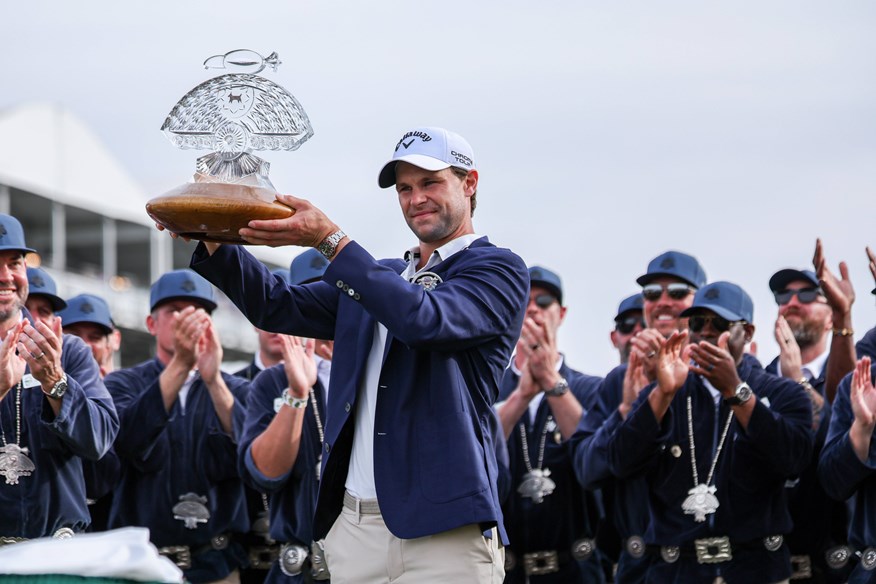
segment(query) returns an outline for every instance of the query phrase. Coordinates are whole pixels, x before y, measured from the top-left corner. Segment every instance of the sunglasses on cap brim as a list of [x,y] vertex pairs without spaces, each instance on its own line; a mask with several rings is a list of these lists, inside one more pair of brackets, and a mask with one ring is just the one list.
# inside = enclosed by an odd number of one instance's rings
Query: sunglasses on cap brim
[[720,333],[727,332],[733,325],[747,322],[743,320],[731,321],[716,314],[696,314],[689,317],[688,322],[688,326],[691,331],[697,333],[701,332],[705,327],[707,323],[711,323],[713,329]]
[[823,293],[821,289],[817,287],[813,288],[808,288],[793,290],[782,290],[774,292],[775,299],[778,305],[784,305],[789,303],[794,295],[796,295],[800,303],[805,304],[811,303],[817,300]]
[[540,294],[535,296],[533,300],[538,308],[545,309],[551,306],[553,303],[558,302],[557,298],[549,294]]
[[660,299],[665,291],[672,300],[682,300],[696,290],[688,284],[680,283],[671,283],[669,284],[648,284],[642,288],[642,295],[645,300],[650,301],[655,301]]
[[616,331],[625,335],[632,333],[638,324],[642,329],[646,328],[644,320],[641,316],[628,316],[620,320],[616,321]]

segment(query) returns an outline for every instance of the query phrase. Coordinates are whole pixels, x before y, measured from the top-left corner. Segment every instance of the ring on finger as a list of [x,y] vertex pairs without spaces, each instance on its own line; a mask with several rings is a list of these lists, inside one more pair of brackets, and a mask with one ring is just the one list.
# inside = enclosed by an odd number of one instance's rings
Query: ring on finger
[[648,358],[652,358],[658,353],[654,350],[653,350],[646,354],[647,359]]
[[537,343],[530,346],[531,350],[535,350],[539,348],[540,345]]
[[715,366],[714,364],[708,364],[706,368],[707,371],[710,372],[714,370]]

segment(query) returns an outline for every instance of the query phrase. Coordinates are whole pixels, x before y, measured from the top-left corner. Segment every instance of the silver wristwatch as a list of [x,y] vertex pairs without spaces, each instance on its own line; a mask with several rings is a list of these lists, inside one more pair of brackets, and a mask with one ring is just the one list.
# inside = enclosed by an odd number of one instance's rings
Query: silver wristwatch
[[50,398],[59,399],[66,393],[68,386],[66,373],[62,373],[62,375],[59,381],[55,383],[51,390],[45,394]]
[[753,392],[749,385],[745,382],[742,382],[736,387],[734,396],[724,399],[724,402],[731,406],[744,404],[746,402],[753,396]]
[[553,397],[565,395],[569,390],[569,385],[566,379],[561,377],[557,383],[551,388],[544,390],[545,395]]
[[338,230],[327,237],[320,243],[318,245],[316,249],[327,259],[330,260],[335,254],[339,243],[346,235],[342,230]]

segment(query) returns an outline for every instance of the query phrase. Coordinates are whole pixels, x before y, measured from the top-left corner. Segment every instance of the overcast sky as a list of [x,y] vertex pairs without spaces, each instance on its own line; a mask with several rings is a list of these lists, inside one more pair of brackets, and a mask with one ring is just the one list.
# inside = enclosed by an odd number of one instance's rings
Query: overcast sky
[[147,193],[158,195],[190,178],[198,152],[175,149],[158,130],[167,114],[185,93],[214,74],[201,68],[204,58],[238,48],[281,54],[280,71],[262,74],[293,92],[310,116],[316,135],[295,153],[265,153],[276,188],[315,201],[346,232],[377,256],[399,255],[415,242],[400,216],[394,192],[378,189],[375,176],[402,133],[416,125],[441,125],[463,134],[473,145],[481,178],[475,224],[477,233],[563,275],[569,309],[560,342],[573,367],[603,375],[618,359],[607,339],[619,299],[638,290],[635,281],[652,257],[668,249],[681,249],[699,257],[710,280],[733,280],[753,295],[761,361],[768,362],[777,353],[772,331],[776,310],[766,283],[777,268],[809,266],[816,236],[823,237],[829,261],[849,260],[858,296],[855,313],[857,337],[876,322],[876,308],[863,247],[875,245],[876,137],[876,4],[864,1],[680,2],[499,1],[440,3],[390,1],[350,2],[58,2],[5,0],[0,33],[0,109],[42,100],[61,104],[87,123]]

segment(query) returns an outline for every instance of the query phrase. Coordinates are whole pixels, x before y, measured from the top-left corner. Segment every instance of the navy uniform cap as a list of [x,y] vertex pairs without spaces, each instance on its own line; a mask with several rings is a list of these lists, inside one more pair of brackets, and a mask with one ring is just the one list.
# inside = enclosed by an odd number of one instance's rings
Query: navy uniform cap
[[25,241],[23,228],[20,222],[14,217],[4,214],[0,214],[0,251],[13,250],[21,251],[25,253],[30,252],[36,253],[34,249],[27,247]]
[[707,285],[697,291],[694,298],[692,306],[681,313],[681,317],[688,317],[698,309],[707,309],[730,321],[737,321],[742,320],[748,323],[753,323],[753,302],[749,295],[738,285],[724,281],[719,281]]
[[322,277],[329,265],[328,260],[317,249],[311,248],[296,256],[290,264],[290,270],[289,283],[293,285],[299,285],[322,279]]
[[626,313],[634,311],[643,311],[643,299],[641,293],[637,293],[630,296],[621,301],[619,305],[615,321],[620,321]]
[[653,259],[648,266],[647,272],[636,280],[639,285],[644,286],[658,278],[667,276],[681,279],[696,288],[700,288],[707,282],[704,270],[695,257],[678,251],[668,251]]
[[62,320],[64,326],[82,323],[89,323],[99,326],[107,334],[111,333],[114,329],[114,324],[112,320],[109,308],[105,300],[97,296],[90,294],[80,294],[68,300],[66,308],[58,313]]
[[785,290],[788,284],[794,281],[803,281],[811,283],[815,287],[820,287],[819,279],[813,270],[800,270],[789,268],[780,270],[771,277],[769,281],[770,290],[774,292]]
[[541,266],[534,266],[529,268],[530,281],[531,285],[536,285],[546,289],[552,293],[557,299],[560,305],[562,305],[563,299],[563,292],[561,279],[557,274]]
[[65,301],[57,295],[57,289],[56,284],[52,277],[42,268],[34,267],[28,267],[26,271],[28,283],[28,296],[43,296],[49,301],[54,311],[58,311],[63,309],[68,305]]
[[150,311],[154,310],[159,305],[164,302],[177,299],[190,300],[200,304],[210,313],[218,306],[214,300],[213,287],[208,281],[198,274],[188,269],[180,269],[162,275],[152,286],[150,290]]

